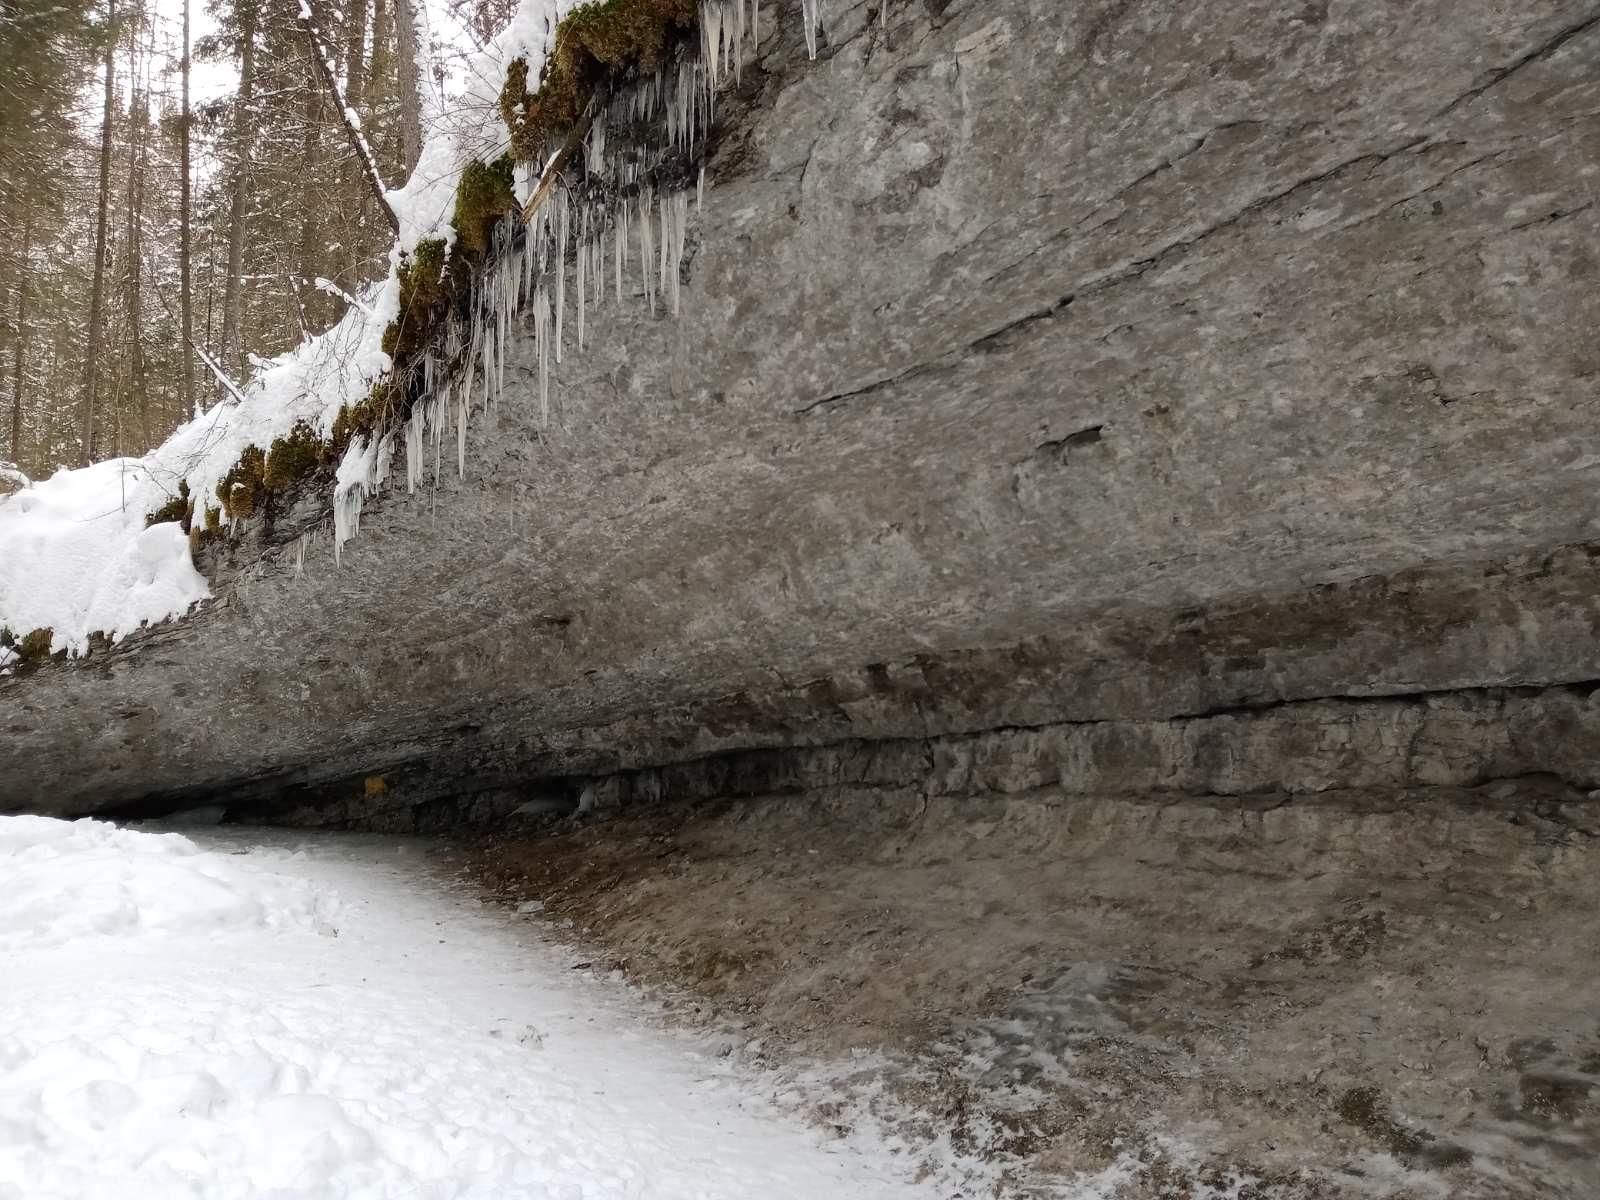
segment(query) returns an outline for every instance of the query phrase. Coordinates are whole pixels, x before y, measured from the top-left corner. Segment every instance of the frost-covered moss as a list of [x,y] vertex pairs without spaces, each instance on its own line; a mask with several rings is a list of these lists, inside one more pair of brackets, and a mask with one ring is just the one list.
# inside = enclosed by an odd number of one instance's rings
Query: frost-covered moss
[[399,295],[399,314],[385,331],[381,345],[397,366],[411,359],[429,344],[452,295],[460,285],[457,278],[464,273],[453,268],[446,243],[440,239],[426,239],[419,242],[412,253],[403,257],[398,273]]

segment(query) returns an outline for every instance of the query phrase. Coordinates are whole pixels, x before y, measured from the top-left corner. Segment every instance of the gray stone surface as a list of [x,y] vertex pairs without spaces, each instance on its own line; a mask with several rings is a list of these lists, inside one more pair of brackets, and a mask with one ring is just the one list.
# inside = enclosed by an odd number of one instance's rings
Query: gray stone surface
[[[765,4],[761,57],[725,106],[679,319],[649,318],[635,302],[591,318],[594,345],[559,369],[557,426],[540,433],[527,338],[507,403],[474,421],[466,476],[428,497],[385,497],[336,569],[323,525],[299,580],[286,549],[319,506],[301,505],[209,568],[221,598],[190,620],[0,686],[0,802],[71,813],[226,796],[321,804],[400,794],[425,802],[551,777],[590,776],[731,750],[1102,720],[1147,723],[1244,705],[1599,680],[1596,500],[1600,395],[1600,8],[1591,0],[1438,0],[1402,5],[1152,0],[894,0],[848,8],[830,0],[823,60],[805,61],[795,3]],[[1512,756],[1514,703],[1485,716],[1471,698],[1438,700],[1427,721],[1462,724],[1470,760],[1593,780],[1594,741],[1541,737]],[[1199,785],[1280,779],[1299,769],[1277,732],[1248,745],[1258,763],[1194,769],[1177,726],[1149,734],[1163,764]],[[1381,772],[1396,752],[1380,742],[1314,769]]]

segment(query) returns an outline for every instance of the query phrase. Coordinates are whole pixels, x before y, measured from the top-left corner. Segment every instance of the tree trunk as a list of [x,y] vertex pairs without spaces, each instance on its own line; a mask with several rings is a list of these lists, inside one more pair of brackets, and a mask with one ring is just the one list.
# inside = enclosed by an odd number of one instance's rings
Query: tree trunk
[[[100,155],[98,208],[94,266],[85,367],[84,391],[80,419],[80,463],[86,467],[92,460],[101,332],[103,322],[105,261],[107,253],[109,190],[114,104],[114,72],[115,36],[108,36],[104,59],[105,72],[102,133]],[[114,0],[108,0],[107,23],[114,29],[116,16]]]
[[141,449],[147,449],[152,444],[143,341],[144,335],[142,316],[142,228],[144,189],[144,152],[148,131],[148,96],[136,90],[139,66],[137,43],[134,50],[133,71],[136,83],[130,109],[133,126],[129,140],[125,242],[126,267],[124,283],[128,325],[129,389],[138,412]]
[[25,206],[24,211],[21,269],[16,279],[15,296],[15,324],[12,348],[12,402],[10,446],[12,460],[20,467],[23,462],[22,444],[23,432],[23,380],[27,339],[27,317],[26,302],[31,273],[32,208]]
[[346,99],[351,107],[360,112],[365,100],[366,68],[365,50],[367,18],[366,0],[347,0],[345,50]]
[[195,414],[192,362],[191,229],[192,221],[191,170],[191,122],[190,86],[191,66],[190,31],[190,0],[183,0],[181,77],[182,81],[181,108],[181,163],[182,177],[180,203],[180,305],[182,372],[182,401],[185,418],[192,418]]
[[307,78],[303,91],[299,216],[300,236],[294,263],[294,289],[291,296],[296,320],[303,338],[319,314],[304,302],[301,292],[320,273],[324,258],[319,223],[319,199],[326,193],[322,181],[322,132],[326,99],[316,64],[319,52],[313,39],[307,64]]
[[357,123],[358,119],[345,100],[328,60],[326,44],[309,3],[301,12],[300,20],[307,32],[308,50],[315,75],[321,82],[336,111],[347,140],[373,196],[395,235],[399,234],[399,221],[387,198],[386,189],[370,147]]
[[[243,377],[241,343],[243,293],[241,276],[249,194],[248,185],[255,130],[254,95],[257,0],[240,0],[241,37],[242,41],[239,91],[236,102],[234,135],[236,162],[231,199],[227,272],[224,288],[223,323],[219,359],[224,370]],[[224,398],[219,386],[219,400]]]
[[422,134],[420,84],[416,24],[412,0],[395,0],[394,17],[397,35],[397,75],[400,147],[403,175],[408,178],[420,158]]

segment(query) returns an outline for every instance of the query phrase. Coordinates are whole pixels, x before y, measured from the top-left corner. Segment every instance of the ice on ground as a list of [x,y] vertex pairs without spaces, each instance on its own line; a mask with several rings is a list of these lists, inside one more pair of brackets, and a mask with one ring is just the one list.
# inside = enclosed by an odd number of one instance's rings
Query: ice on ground
[[528,923],[496,916],[441,888],[404,844],[376,839],[323,839],[308,850],[230,848],[217,832],[189,838],[38,818],[0,818],[0,924],[7,975],[0,997],[0,1199],[92,1200],[416,1198],[474,1200],[881,1200],[932,1194],[900,1178],[901,1162],[882,1146],[870,1154],[802,1127],[769,1107],[735,1069],[686,1040],[655,1030],[618,986],[574,973],[564,951],[531,941]]

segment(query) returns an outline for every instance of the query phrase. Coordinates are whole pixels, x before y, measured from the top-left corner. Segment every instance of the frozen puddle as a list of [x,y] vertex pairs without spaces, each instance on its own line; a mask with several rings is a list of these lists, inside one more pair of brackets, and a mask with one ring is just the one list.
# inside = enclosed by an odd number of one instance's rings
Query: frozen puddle
[[233,1198],[565,1200],[743,1200],[892,1198],[929,1194],[905,1182],[891,1153],[834,1143],[765,1105],[753,1084],[688,1040],[658,1030],[622,989],[571,971],[571,956],[453,893],[427,871],[424,844],[361,837],[273,838],[270,844],[119,830],[103,823],[0,816],[0,1195],[4,1200]]

